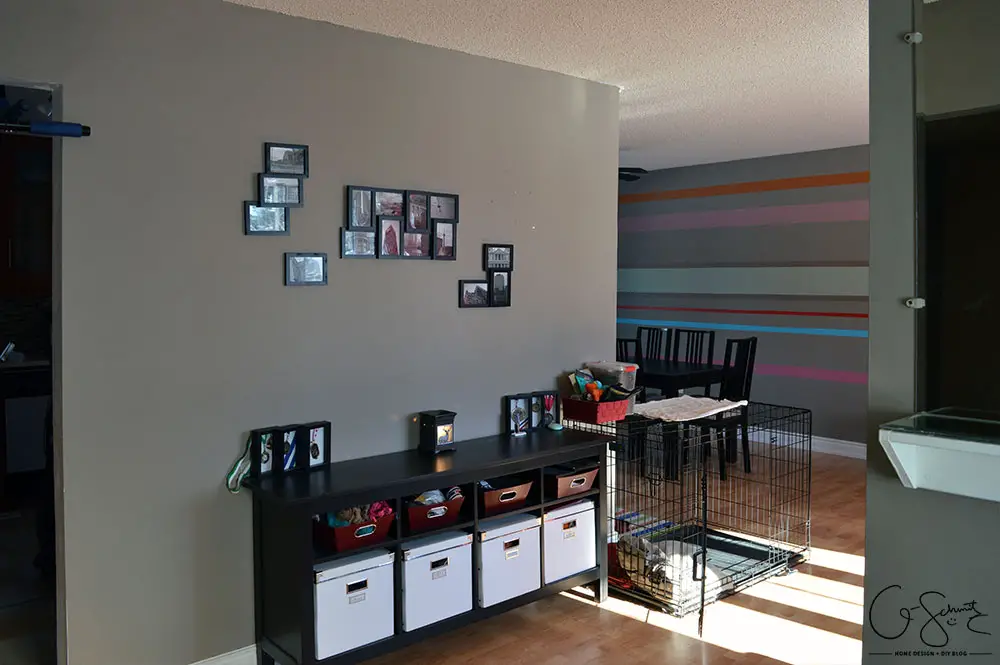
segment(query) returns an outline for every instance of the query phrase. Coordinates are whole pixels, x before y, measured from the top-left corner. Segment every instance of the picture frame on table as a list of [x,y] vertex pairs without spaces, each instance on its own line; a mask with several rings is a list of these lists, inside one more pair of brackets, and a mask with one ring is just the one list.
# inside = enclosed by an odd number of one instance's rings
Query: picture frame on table
[[258,177],[258,192],[259,196],[258,205],[264,207],[284,207],[289,208],[304,207],[303,177],[298,176],[276,175],[261,173]]
[[290,211],[287,207],[259,206],[255,201],[244,201],[244,235],[274,236],[291,234],[289,222]]
[[531,394],[533,401],[537,396],[541,401],[541,420],[539,427],[546,427],[555,422],[561,422],[561,409],[560,396],[557,391],[539,391]]
[[429,214],[429,192],[407,190],[405,201],[405,215],[406,223],[405,232],[410,233],[431,232],[431,218]]
[[488,272],[492,270],[499,270],[514,271],[514,245],[508,244],[485,243],[483,246],[483,270]]
[[435,220],[433,222],[434,231],[433,254],[434,260],[449,261],[455,261],[457,256],[457,224],[451,221]]
[[405,259],[428,260],[432,259],[432,237],[430,233],[416,233],[404,232],[403,237],[401,253],[401,257]]
[[512,273],[507,270],[490,270],[488,273],[488,279],[490,287],[490,307],[511,307],[511,279]]
[[503,397],[504,405],[504,412],[505,426],[504,431],[508,434],[515,436],[521,436],[529,431],[531,423],[531,394],[519,394],[507,395]]
[[354,230],[341,228],[341,239],[340,258],[345,259],[357,259],[368,258],[373,259],[377,258],[376,247],[377,249],[377,237],[376,233],[373,229],[367,230]]
[[434,192],[429,193],[428,212],[429,219],[434,220],[439,220],[450,221],[458,223],[459,219],[459,196],[456,194]]
[[301,442],[298,448],[298,456],[295,467],[303,469],[320,467],[331,463],[329,452],[332,427],[330,421],[319,421],[298,426],[297,440]]
[[264,163],[265,173],[271,175],[285,175],[300,176],[306,179],[309,175],[309,158],[307,145],[284,143],[266,142],[264,146]]
[[373,188],[373,215],[377,218],[384,216],[389,217],[393,217],[402,219],[405,213],[405,191],[399,190],[380,188]]
[[284,254],[284,266],[285,286],[325,286],[328,282],[328,262],[326,253],[289,252]]
[[374,214],[374,188],[349,185],[346,192],[346,226],[349,230],[376,231],[376,218]]
[[274,470],[273,462],[274,458],[274,442],[282,437],[280,429],[272,427],[252,430],[250,434],[251,468],[251,477],[260,477],[268,475]]
[[398,216],[378,216],[377,257],[380,259],[397,259],[401,258],[403,218]]
[[489,303],[488,282],[484,279],[469,279],[467,280],[459,280],[459,287],[458,291],[460,308],[489,308]]

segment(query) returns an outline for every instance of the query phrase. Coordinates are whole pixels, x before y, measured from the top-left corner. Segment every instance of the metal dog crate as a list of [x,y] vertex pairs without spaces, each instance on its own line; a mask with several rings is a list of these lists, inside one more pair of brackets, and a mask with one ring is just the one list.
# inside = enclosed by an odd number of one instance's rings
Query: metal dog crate
[[[783,574],[807,558],[810,547],[811,411],[804,409],[751,402],[744,410],[721,414],[727,424],[712,423],[710,418],[686,423],[668,422],[635,415],[618,422],[595,425],[569,420],[566,427],[605,435],[616,440],[609,447],[607,468],[609,580],[612,590],[655,605],[674,616],[683,616],[777,574]],[[744,415],[743,423],[733,424],[736,415]]]

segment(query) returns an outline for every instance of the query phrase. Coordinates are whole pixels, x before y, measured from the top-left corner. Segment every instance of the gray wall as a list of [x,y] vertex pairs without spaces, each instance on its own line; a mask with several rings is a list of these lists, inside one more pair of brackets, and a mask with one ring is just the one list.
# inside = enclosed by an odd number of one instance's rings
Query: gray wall
[[[871,131],[871,192],[869,408],[870,420],[867,487],[864,664],[996,662],[1000,649],[1000,580],[995,571],[1000,547],[996,504],[933,492],[905,489],[892,470],[877,440],[877,425],[913,411],[915,407],[916,350],[914,313],[900,303],[913,292],[916,275],[914,261],[915,237],[913,49],[903,43],[899,36],[916,28],[925,31],[929,43],[935,34],[932,24],[921,25],[915,14],[923,8],[920,0],[888,0],[870,3]],[[899,651],[932,650],[942,637],[919,604],[923,592],[939,592],[926,598],[927,607],[961,606],[977,600],[977,610],[990,616],[973,624],[992,635],[979,635],[965,629],[969,613],[958,615],[955,627],[947,627],[949,639],[946,649],[993,655],[977,657],[943,656],[934,659],[918,655],[884,656]],[[941,1],[939,11],[962,11],[963,0]],[[907,627],[900,608],[912,608],[913,623]],[[892,584],[902,587],[891,589],[873,606],[875,595]],[[956,60],[954,68],[978,66],[970,61]],[[921,629],[928,625],[927,642],[921,640]],[[939,56],[961,58],[961,51]]]
[[[612,353],[618,117],[617,89],[582,80],[208,0],[63,0],[5,3],[0,28],[0,77],[61,84],[64,119],[93,125],[94,136],[64,144],[57,274],[57,401],[64,485],[66,637],[69,665],[175,665],[189,663],[252,643],[250,499],[226,495],[222,480],[250,428],[320,419],[334,421],[333,457],[342,459],[406,449],[409,414],[428,408],[455,409],[460,439],[498,432],[502,394],[551,387],[560,372]],[[444,190],[462,195],[457,263],[338,260],[344,185],[350,183]],[[252,198],[264,140],[309,143],[312,173],[305,185],[306,208],[291,213],[292,236],[285,238],[244,238],[241,203]],[[457,279],[480,276],[483,241],[513,242],[518,253],[511,309],[458,310]],[[282,286],[282,251],[329,251],[330,287],[289,289]],[[581,256],[592,266],[581,283]]]
[[[716,359],[722,360],[726,338],[756,335],[759,339],[752,398],[759,401],[812,408],[815,435],[857,442],[864,441],[866,422],[868,210],[868,182],[795,188],[781,179],[844,174],[868,174],[868,146],[856,147],[656,171],[633,183],[622,183],[619,210],[619,335],[632,337],[638,324],[685,328],[694,325],[717,330]],[[751,192],[733,194],[711,188],[752,182]],[[665,200],[635,201],[633,194],[663,192]]]
[[923,112],[931,116],[1000,105],[1000,78],[997,74],[997,64],[1000,60],[1000,8],[996,0],[943,0],[922,8],[923,20],[921,30],[926,38],[919,52],[922,62]]

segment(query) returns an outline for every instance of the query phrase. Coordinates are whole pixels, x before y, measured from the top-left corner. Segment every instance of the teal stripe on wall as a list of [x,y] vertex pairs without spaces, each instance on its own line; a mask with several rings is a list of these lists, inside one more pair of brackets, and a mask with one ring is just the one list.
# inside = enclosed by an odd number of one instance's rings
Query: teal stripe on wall
[[806,267],[722,267],[700,268],[624,269],[618,270],[618,288],[620,292],[645,293],[810,296],[839,296],[868,297],[868,267],[857,267],[810,266]]
[[618,318],[616,323],[621,324],[667,328],[698,329],[729,331],[790,334],[833,337],[868,338],[868,330],[821,328],[789,327],[785,326],[767,326],[683,321]]

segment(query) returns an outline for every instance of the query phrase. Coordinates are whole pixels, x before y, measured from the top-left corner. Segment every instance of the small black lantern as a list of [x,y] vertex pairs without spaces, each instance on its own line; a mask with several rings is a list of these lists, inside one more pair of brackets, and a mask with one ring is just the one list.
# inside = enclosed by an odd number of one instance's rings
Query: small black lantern
[[419,426],[420,430],[419,449],[421,453],[433,455],[446,451],[454,450],[455,446],[454,429],[454,420],[457,414],[453,412],[444,410],[433,410],[419,413]]

